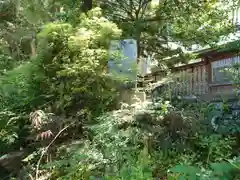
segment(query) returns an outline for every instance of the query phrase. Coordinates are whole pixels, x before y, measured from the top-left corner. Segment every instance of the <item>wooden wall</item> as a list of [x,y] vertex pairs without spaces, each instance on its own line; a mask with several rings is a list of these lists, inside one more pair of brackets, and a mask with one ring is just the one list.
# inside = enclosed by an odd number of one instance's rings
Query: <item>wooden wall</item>
[[[209,94],[210,94],[213,96],[220,96],[218,95],[225,97],[231,96],[235,94],[236,94],[236,87],[233,86],[230,82],[226,83],[213,84],[215,83],[213,82],[211,77],[209,77],[209,90],[210,90]],[[219,66],[231,65],[233,63],[240,63],[240,56],[233,53],[223,53],[225,54],[220,54],[216,55],[211,58],[211,62],[209,63],[209,67],[214,66],[214,67]],[[212,76],[212,71],[211,73],[210,71],[209,75]],[[211,71],[211,69],[209,70]]]
[[171,86],[172,92],[173,90],[174,95],[201,95],[206,94],[209,92],[208,83],[208,65],[204,64],[197,64],[193,66],[187,66],[184,68],[182,68],[178,69],[177,78],[176,82],[174,82]]
[[225,96],[232,95],[234,92],[234,87],[231,85],[220,85],[218,86],[214,86],[210,87],[211,94],[216,95],[220,95]]
[[220,83],[218,84],[214,82],[212,82],[212,73],[211,66],[216,64],[220,64],[221,66],[221,63],[228,64],[234,62],[240,63],[240,57],[229,53],[227,54],[215,54],[217,55],[211,57],[211,59],[207,59],[203,62],[185,66],[177,68],[177,72],[179,73],[179,77],[180,77],[178,82],[173,84],[172,87],[175,96],[176,95],[194,95],[211,98],[209,97],[220,96],[227,97],[236,94],[235,87],[233,87],[231,83]]
[[[174,68],[174,72],[179,73],[179,80],[171,84],[172,93],[175,95],[196,95],[202,97],[207,100],[210,100],[220,96],[226,98],[236,96],[236,92],[237,88],[232,84],[231,80],[224,79],[224,74],[218,73],[216,69],[218,68],[224,67],[228,65],[232,65],[232,63],[240,63],[240,54],[234,51],[228,52],[208,51],[210,52],[205,53],[201,55],[202,60],[196,63]],[[215,68],[214,72],[212,72],[212,68]],[[216,79],[213,78],[216,77]]]

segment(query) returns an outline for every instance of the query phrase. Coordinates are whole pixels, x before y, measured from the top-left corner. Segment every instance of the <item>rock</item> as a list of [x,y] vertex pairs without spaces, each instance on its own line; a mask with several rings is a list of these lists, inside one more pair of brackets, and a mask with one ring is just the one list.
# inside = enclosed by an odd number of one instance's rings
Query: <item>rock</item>
[[10,171],[12,171],[20,168],[22,164],[22,160],[26,154],[26,153],[23,149],[22,151],[18,151],[9,153],[4,155],[0,157],[0,166],[1,166]]
[[135,115],[135,120],[140,124],[146,124],[153,125],[154,123],[153,122],[153,118],[151,114],[145,111],[141,112]]

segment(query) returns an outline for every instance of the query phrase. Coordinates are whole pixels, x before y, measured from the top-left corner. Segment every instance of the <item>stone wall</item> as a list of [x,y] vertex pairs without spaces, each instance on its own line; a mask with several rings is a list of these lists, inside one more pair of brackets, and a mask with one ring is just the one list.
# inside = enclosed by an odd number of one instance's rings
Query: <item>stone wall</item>
[[142,101],[145,101],[146,99],[146,93],[144,92],[138,92],[134,89],[124,89],[120,90],[120,95],[119,95],[117,108],[120,108],[122,103],[125,103],[131,105],[137,102],[139,100],[135,99],[137,98]]

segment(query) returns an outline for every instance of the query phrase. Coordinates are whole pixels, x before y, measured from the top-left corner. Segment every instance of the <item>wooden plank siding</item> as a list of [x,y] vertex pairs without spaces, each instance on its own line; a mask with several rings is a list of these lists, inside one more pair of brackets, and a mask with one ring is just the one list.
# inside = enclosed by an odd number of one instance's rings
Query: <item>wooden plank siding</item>
[[207,64],[201,63],[197,63],[197,64],[189,66],[186,66],[182,68],[177,68],[179,69],[175,72],[178,73],[179,73],[179,78],[178,83],[174,83],[174,86],[172,90],[174,95],[203,95],[208,93],[208,77]]
[[221,74],[220,70],[215,68],[223,68],[232,64],[233,63],[240,63],[240,56],[236,54],[230,53],[220,53],[222,54],[215,53],[214,55],[202,57],[202,61],[197,63],[189,64],[175,68],[174,70],[176,73],[179,72],[190,78],[188,80],[180,77],[179,83],[182,85],[175,86],[179,89],[174,91],[176,95],[191,95],[204,96],[208,98],[216,96],[231,96],[235,93],[234,88],[235,88],[232,84],[231,80],[226,79],[224,74]]

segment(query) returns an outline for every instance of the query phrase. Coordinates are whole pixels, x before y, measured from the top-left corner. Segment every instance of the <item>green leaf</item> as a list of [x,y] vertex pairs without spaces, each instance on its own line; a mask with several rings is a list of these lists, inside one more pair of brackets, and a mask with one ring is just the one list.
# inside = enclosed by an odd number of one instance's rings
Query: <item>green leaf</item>
[[211,166],[212,170],[213,168],[214,173],[219,174],[221,174],[228,173],[234,169],[235,169],[235,167],[229,163],[227,162],[223,162],[219,163],[212,163]]
[[201,173],[201,169],[198,168],[193,166],[183,165],[178,165],[168,170],[171,172],[176,173],[190,174],[190,175],[194,174]]

